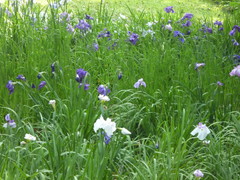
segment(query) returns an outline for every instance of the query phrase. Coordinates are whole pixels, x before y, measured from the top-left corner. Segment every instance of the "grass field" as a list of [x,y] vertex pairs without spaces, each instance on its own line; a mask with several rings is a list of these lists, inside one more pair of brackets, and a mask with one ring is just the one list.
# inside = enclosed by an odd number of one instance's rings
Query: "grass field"
[[[135,1],[121,0],[122,1],[114,0],[107,0],[103,1],[108,10],[109,11],[113,12],[114,10],[115,14],[124,13],[130,16],[129,7],[131,10],[135,10],[139,12],[143,12],[145,14],[154,14],[161,13],[165,7],[169,6],[173,6],[177,13],[182,15],[182,13],[190,12],[194,14],[196,17],[203,18],[209,18],[207,17],[215,18],[219,19],[220,17],[222,20],[221,6],[216,6],[216,4],[207,1],[201,0],[193,0],[189,1],[185,0],[174,0],[170,1],[166,0],[139,0]],[[71,3],[75,5],[72,7],[82,7],[91,10],[93,6],[94,7],[97,8],[101,2],[100,0],[92,0],[86,1],[78,0]]]
[[[12,1],[1,3],[0,20],[0,46],[1,50],[0,73],[0,114],[2,118],[0,129],[0,179],[8,180],[17,179],[92,179],[149,179],[153,180],[184,179],[211,179],[222,180],[239,179],[240,169],[239,164],[240,132],[239,109],[240,105],[239,86],[240,67],[238,66],[240,59],[240,18],[230,14],[225,14],[212,4],[202,1],[174,1],[170,4],[166,1],[129,1],[115,1],[76,1],[65,3],[43,2],[39,3]],[[173,6],[174,13],[168,13],[163,9],[168,6]]]

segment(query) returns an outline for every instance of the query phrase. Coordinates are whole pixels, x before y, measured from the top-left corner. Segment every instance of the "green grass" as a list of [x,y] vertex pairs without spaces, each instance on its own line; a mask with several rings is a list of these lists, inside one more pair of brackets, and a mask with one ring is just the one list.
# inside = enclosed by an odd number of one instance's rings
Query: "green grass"
[[142,0],[136,1],[120,0],[122,1],[116,0],[102,0],[104,1],[98,0],[76,0],[71,3],[73,8],[77,10],[81,9],[81,11],[95,11],[95,13],[97,13],[96,9],[98,9],[101,3],[102,2],[103,2],[108,11],[112,12],[116,15],[121,14],[130,15],[129,9],[134,10],[138,12],[143,12],[144,15],[154,15],[164,11],[163,10],[163,9],[168,6],[173,6],[176,13],[180,15],[178,16],[183,16],[183,14],[187,12],[189,13],[193,13],[196,17],[201,18],[201,19],[210,17],[214,19],[223,19],[221,9],[222,7],[215,4],[211,2],[203,0],[190,0],[192,1],[184,0],[170,0],[172,1],[164,0]]
[[[240,170],[239,165],[240,130],[239,113],[239,77],[232,77],[228,74],[235,67],[233,55],[240,54],[239,46],[233,46],[232,38],[240,42],[239,32],[233,37],[228,35],[234,24],[239,24],[239,17],[219,12],[217,8],[213,11],[208,11],[207,7],[213,9],[214,5],[203,2],[175,2],[159,1],[131,3],[107,1],[101,7],[99,1],[74,2],[56,9],[43,4],[31,4],[13,7],[7,3],[1,5],[0,17],[0,46],[1,50],[0,73],[0,111],[2,126],[5,122],[4,116],[8,113],[18,126],[14,128],[0,126],[0,177],[7,180],[18,179],[144,179],[197,179],[192,173],[199,168],[204,174],[204,179],[239,179]],[[101,114],[106,118],[110,118],[120,127],[124,127],[131,131],[132,135],[123,135],[119,129],[112,135],[110,144],[105,144],[103,131],[93,132],[94,124]],[[87,20],[93,28],[85,33],[78,29],[72,34],[66,30],[67,23],[59,21],[61,12],[71,13],[71,19],[68,23],[74,26],[89,13],[95,20]],[[205,144],[190,133],[200,121],[206,124],[212,132],[207,137],[211,144]],[[111,90],[109,102],[102,103],[98,99],[97,87],[101,84],[107,85]],[[76,80],[76,71],[79,67],[89,72],[83,82],[90,84],[90,89],[85,91]],[[168,25],[168,20],[172,20],[173,32],[178,30],[186,34],[189,29],[192,34],[183,36],[185,42],[183,43],[169,31],[162,28],[162,25]],[[183,28],[178,22],[186,12],[193,13],[192,26]],[[135,46],[128,41],[128,30],[140,36]],[[98,34],[105,28],[112,33],[111,38],[97,38]],[[132,86],[139,78],[143,78],[147,86],[136,89]],[[216,20],[223,20],[224,31],[220,31],[212,24]],[[10,79],[15,83],[14,92],[10,95],[6,85]],[[162,8],[173,5],[176,13],[168,15]],[[212,34],[200,31],[203,23],[214,30]],[[34,135],[38,141],[27,141],[23,138],[26,133]],[[195,63],[206,63],[205,67],[195,71]],[[148,29],[155,31],[154,35],[141,35]],[[38,86],[42,80],[48,84],[39,91]],[[26,78],[26,82],[15,78],[22,73]],[[48,102],[56,99],[56,108],[52,107]],[[150,28],[146,24],[153,21],[158,22]],[[99,50],[94,50],[93,43],[99,43]],[[11,18],[5,13],[6,7],[12,14]],[[55,72],[51,73],[51,66],[55,62]],[[119,13],[126,15],[126,19],[119,18]],[[225,86],[217,86],[217,81],[223,82]],[[119,81],[118,77],[120,71],[123,76]],[[44,19],[40,12],[47,14]],[[42,79],[36,78],[40,72]],[[27,144],[20,144],[24,140]],[[34,16],[38,21],[33,21]],[[33,83],[37,88],[32,88]]]

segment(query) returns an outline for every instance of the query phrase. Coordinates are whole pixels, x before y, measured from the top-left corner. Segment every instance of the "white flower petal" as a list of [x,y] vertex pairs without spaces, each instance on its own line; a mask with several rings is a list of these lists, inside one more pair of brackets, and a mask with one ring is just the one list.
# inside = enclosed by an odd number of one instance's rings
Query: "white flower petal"
[[206,137],[210,132],[208,128],[206,126],[205,128],[200,130],[197,137],[201,140],[204,140]]
[[98,129],[103,129],[105,126],[106,122],[103,117],[102,114],[98,120],[97,118],[97,120],[94,124],[94,129],[95,133],[96,133]]
[[110,98],[107,96],[105,96],[101,94],[98,96],[99,100],[104,101],[110,101]]
[[198,140],[204,140],[206,137],[210,132],[209,128],[204,124],[200,123],[199,123],[195,129],[191,132],[191,135],[195,136],[193,135],[198,134],[198,136],[196,136],[200,139]]
[[8,126],[8,123],[6,123],[2,126],[5,128],[9,127]]
[[51,100],[50,99],[49,104],[54,105],[55,105],[56,101],[57,100]]
[[105,131],[108,136],[112,136],[114,134],[112,133],[116,131],[116,123],[115,122],[111,122],[111,119],[109,118],[107,118],[106,122],[106,126],[104,128]]
[[25,134],[24,140],[25,139],[31,141],[36,141],[36,137],[31,135],[32,134]]
[[199,128],[197,127],[191,132],[191,136],[192,134],[193,136],[199,132]]
[[121,129],[121,133],[125,135],[130,135],[132,133],[130,131],[125,128],[119,128]]

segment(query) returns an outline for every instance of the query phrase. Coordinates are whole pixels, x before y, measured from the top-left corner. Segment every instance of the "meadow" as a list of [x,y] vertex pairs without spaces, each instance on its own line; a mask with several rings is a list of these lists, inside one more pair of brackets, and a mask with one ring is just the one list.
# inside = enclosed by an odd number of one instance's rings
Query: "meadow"
[[240,179],[240,111],[239,81],[240,73],[240,14],[226,14],[212,4],[201,2],[172,1],[172,3],[164,1],[157,7],[159,1],[155,0],[148,6],[147,1],[138,1],[137,5],[132,1],[128,4],[118,1],[118,5],[107,1],[67,1],[36,3],[30,1],[7,1],[0,4],[0,46],[1,50],[0,73],[0,114],[1,118],[0,135],[0,179],[7,180],[49,179],[64,180],[80,179],[99,180],[118,179],[183,180],[187,179],[236,180]]

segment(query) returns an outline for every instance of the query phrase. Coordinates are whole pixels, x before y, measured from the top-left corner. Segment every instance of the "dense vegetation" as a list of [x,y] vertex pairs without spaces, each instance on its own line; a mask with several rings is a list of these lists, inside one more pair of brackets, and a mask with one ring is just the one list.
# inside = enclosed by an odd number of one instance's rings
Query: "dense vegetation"
[[178,11],[173,7],[163,8],[155,13],[149,13],[128,7],[121,13],[109,10],[104,2],[96,5],[97,9],[85,8],[76,10],[73,5],[63,1],[44,5],[36,4],[31,1],[8,1],[1,5],[0,17],[0,46],[1,50],[0,73],[0,112],[2,119],[0,142],[0,178],[5,179],[150,179],[193,179],[197,178],[230,180],[240,178],[239,156],[240,140],[240,98],[239,94],[240,60],[240,23],[234,15],[225,14],[220,17],[195,15],[184,10]]

